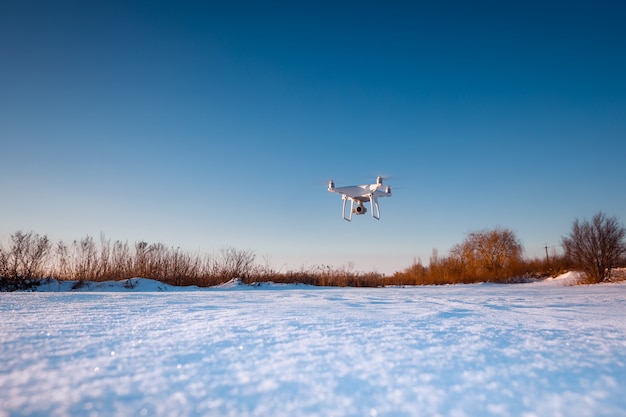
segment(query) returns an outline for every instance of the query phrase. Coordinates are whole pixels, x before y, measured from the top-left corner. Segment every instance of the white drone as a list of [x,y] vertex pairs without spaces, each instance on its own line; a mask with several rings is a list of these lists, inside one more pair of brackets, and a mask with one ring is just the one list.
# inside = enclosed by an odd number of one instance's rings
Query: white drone
[[[351,221],[353,213],[359,215],[365,214],[367,211],[363,204],[367,202],[371,203],[372,217],[380,221],[380,210],[378,202],[378,197],[391,197],[391,190],[390,186],[386,186],[383,192],[383,178],[378,176],[375,184],[368,184],[355,186],[335,187],[333,180],[329,181],[328,188],[329,192],[341,193],[343,202],[342,211],[342,216],[344,220]],[[351,204],[349,216],[346,216],[346,204],[349,199]]]

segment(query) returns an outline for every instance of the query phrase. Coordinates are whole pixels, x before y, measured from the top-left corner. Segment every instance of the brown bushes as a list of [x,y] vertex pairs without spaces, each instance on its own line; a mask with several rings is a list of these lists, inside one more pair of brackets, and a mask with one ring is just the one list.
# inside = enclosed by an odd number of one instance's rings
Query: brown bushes
[[394,274],[391,280],[394,284],[431,285],[489,282],[505,283],[530,281],[556,275],[564,271],[568,265],[566,258],[553,256],[553,259],[526,259],[522,258],[523,248],[512,231],[500,227],[493,229],[470,233],[464,241],[452,248],[448,257],[439,258],[436,248],[433,252],[428,267],[423,266],[421,262],[415,263],[404,271]]
[[103,236],[97,241],[87,236],[68,245],[61,241],[54,245],[44,236],[19,231],[11,235],[7,249],[0,244],[0,291],[24,290],[30,288],[38,278],[52,277],[61,280],[91,281],[124,280],[137,277],[153,279],[167,284],[179,286],[197,285],[203,287],[218,285],[238,277],[245,283],[261,282],[298,283],[320,286],[359,287],[374,287],[394,285],[429,285],[471,283],[488,281],[501,283],[527,281],[556,275],[576,265],[570,256],[526,260],[522,258],[523,249],[513,232],[507,229],[497,228],[472,233],[460,244],[454,246],[447,257],[440,258],[434,249],[428,267],[417,261],[403,271],[387,276],[377,273],[356,272],[349,268],[334,268],[322,265],[294,271],[276,272],[267,260],[264,265],[257,264],[254,252],[227,247],[220,249],[217,254],[193,254],[160,243],[152,244],[141,241],[129,246],[128,242],[112,241]]
[[477,255],[473,258],[467,244],[477,244],[479,234],[474,234],[448,257],[439,259],[435,250],[427,268],[418,261],[404,271],[388,276],[378,273],[355,272],[350,268],[335,268],[325,265],[284,272],[274,271],[268,261],[263,265],[258,264],[254,253],[229,247],[221,248],[216,255],[191,254],[178,248],[169,247],[161,243],[151,244],[141,241],[131,245],[126,242],[110,240],[101,235],[98,242],[90,236],[66,244],[62,241],[53,246],[47,237],[31,233],[17,232],[12,235],[7,250],[0,245],[0,290],[10,291],[28,289],[36,278],[53,277],[59,280],[91,281],[122,280],[138,277],[153,279],[167,284],[179,286],[195,285],[204,287],[217,285],[238,277],[245,283],[261,282],[298,283],[320,286],[359,287],[376,287],[394,285],[421,285],[467,283],[488,280],[505,280],[531,266],[519,260],[519,251],[515,248],[516,240],[512,239],[514,262],[509,262],[508,258],[491,264],[486,268],[481,268]]
[[10,245],[5,250],[0,244],[0,290],[8,291],[29,289],[37,278],[53,277],[59,280],[91,281],[124,280],[139,277],[157,280],[167,284],[179,286],[197,285],[203,287],[218,285],[238,277],[245,283],[261,282],[300,283],[321,286],[383,286],[383,274],[354,272],[343,268],[335,269],[328,266],[315,266],[308,269],[279,273],[273,270],[269,264],[259,265],[253,252],[227,247],[222,248],[215,254],[191,254],[178,248],[169,247],[161,243],[151,244],[141,241],[130,246],[127,242],[113,241],[101,236],[98,242],[91,235],[67,244],[61,241],[53,246],[46,236],[41,237],[32,233],[17,232],[10,237]]
[[61,241],[53,247],[47,237],[19,231],[11,235],[9,246],[5,249],[0,244],[0,290],[12,290],[27,289],[34,278],[53,277],[60,280],[92,281],[121,280],[140,277],[158,280],[168,284],[181,286],[188,285],[210,286],[225,282],[234,277],[247,278],[253,275],[257,267],[254,262],[255,256],[252,252],[239,250],[232,248],[222,248],[216,256],[190,254],[178,248],[168,247],[161,243],[153,244],[138,242],[132,246],[125,242],[107,240],[102,235],[98,243],[92,237],[87,236],[68,245]]

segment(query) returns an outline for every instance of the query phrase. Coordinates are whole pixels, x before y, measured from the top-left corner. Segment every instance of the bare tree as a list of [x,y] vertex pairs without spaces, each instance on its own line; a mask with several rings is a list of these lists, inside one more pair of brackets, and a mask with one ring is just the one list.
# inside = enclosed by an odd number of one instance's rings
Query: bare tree
[[3,248],[1,242],[0,245],[0,279],[2,279],[8,276],[8,269],[9,255],[8,251]]
[[464,265],[466,273],[479,279],[500,279],[505,278],[515,272],[515,267],[521,262],[523,249],[515,235],[511,230],[498,227],[492,230],[487,230],[470,233],[464,242],[452,248],[451,252],[451,256],[457,259]]
[[101,233],[100,238],[100,249],[98,265],[99,265],[99,279],[104,280],[108,280],[112,276],[111,253],[111,244],[110,239],[106,239],[103,233]]
[[117,240],[114,242],[111,253],[112,272],[108,279],[117,279],[130,278],[134,277],[133,270],[134,266],[133,265],[134,262],[132,257],[128,243]]
[[607,217],[604,213],[600,212],[594,216],[590,222],[586,220],[582,222],[575,218],[570,235],[562,238],[562,244],[568,257],[572,260],[575,266],[582,269],[586,274],[589,281],[596,283],[611,279],[611,270],[618,265],[622,257],[626,255],[626,243],[624,239],[626,235],[626,229],[619,222],[616,217]]
[[255,268],[255,254],[250,251],[238,250],[231,247],[224,247],[220,249],[220,255],[219,275],[224,279],[240,278],[245,280],[251,276]]
[[91,236],[87,236],[78,241],[74,241],[74,243],[77,259],[77,268],[76,272],[79,279],[86,280],[98,280],[98,272],[99,268],[98,261],[98,249],[94,240]]
[[0,250],[0,289],[6,290],[25,289],[31,287],[33,278],[40,278],[44,273],[44,265],[51,248],[51,244],[46,235],[40,236],[32,232],[26,233],[19,231],[10,236],[10,244],[8,250]]

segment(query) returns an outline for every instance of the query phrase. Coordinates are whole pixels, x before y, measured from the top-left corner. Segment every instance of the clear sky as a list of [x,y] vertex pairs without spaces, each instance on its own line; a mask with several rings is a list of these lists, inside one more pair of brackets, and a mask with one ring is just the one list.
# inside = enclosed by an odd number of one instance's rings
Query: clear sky
[[[470,232],[500,226],[514,230],[529,257],[544,255],[544,245],[558,249],[575,218],[590,218],[600,210],[626,223],[626,7],[622,1],[355,2],[327,1],[301,2],[25,1],[2,2],[0,9],[0,238],[4,243],[15,230],[31,231],[67,242],[88,235],[126,241],[144,241],[208,253],[227,247],[253,251],[260,262],[268,261],[279,271],[326,265],[389,273],[407,268],[417,258],[427,263],[434,247],[443,255]],[[377,174],[388,175],[394,197],[381,200],[382,220],[360,215],[350,223],[341,220],[341,199],[325,189],[330,178],[339,186],[373,182]]]

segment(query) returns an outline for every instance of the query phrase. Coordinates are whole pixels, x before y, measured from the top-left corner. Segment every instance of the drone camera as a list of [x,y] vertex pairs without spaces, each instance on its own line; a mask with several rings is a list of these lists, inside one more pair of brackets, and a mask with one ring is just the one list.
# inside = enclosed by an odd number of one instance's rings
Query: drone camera
[[351,211],[354,212],[352,213],[359,215],[364,214],[368,211],[367,210],[364,206],[360,205],[359,205]]

